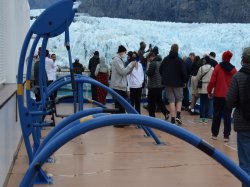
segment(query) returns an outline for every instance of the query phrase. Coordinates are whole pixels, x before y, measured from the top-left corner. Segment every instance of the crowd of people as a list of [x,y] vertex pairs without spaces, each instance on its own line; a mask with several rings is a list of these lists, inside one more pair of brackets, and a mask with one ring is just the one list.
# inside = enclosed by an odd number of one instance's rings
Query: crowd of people
[[[234,121],[234,128],[237,133],[238,154],[240,167],[250,174],[250,78],[250,47],[244,49],[241,60],[242,68],[237,72],[236,68],[230,62],[233,54],[230,50],[223,52],[219,64],[215,59],[216,56],[215,51],[200,57],[191,52],[187,58],[179,56],[179,48],[177,44],[172,45],[168,55],[164,58],[159,54],[159,50],[157,46],[154,47],[150,46],[146,52],[146,44],[141,42],[138,52],[129,51],[122,45],[118,47],[117,56],[113,58],[111,65],[111,82],[110,87],[124,98],[130,97],[131,106],[134,106],[138,113],[141,113],[141,96],[143,88],[146,87],[148,91],[148,110],[149,116],[155,117],[155,113],[158,108],[164,116],[165,120],[169,119],[172,124],[182,125],[181,113],[182,109],[189,111],[191,115],[195,115],[198,98],[200,101],[199,112],[200,118],[199,122],[204,124],[208,123],[208,119],[212,118],[211,135],[212,140],[216,140],[219,133],[221,121],[223,118],[224,126],[224,142],[228,142],[231,134],[232,111],[234,107],[235,109],[233,117]],[[118,108],[120,113],[125,113],[124,108],[116,101],[114,106]],[[119,125],[114,127],[124,127]]]
[[[224,52],[219,63],[215,60],[216,56],[215,52],[211,52],[201,57],[192,52],[186,57],[181,58],[179,54],[179,47],[176,43],[172,45],[168,55],[164,59],[159,53],[158,47],[150,45],[147,51],[145,42],[141,42],[138,51],[129,51],[122,45],[118,46],[117,54],[112,60],[111,66],[107,65],[105,57],[100,57],[99,51],[95,51],[89,62],[88,68],[90,72],[90,77],[113,89],[117,93],[125,99],[130,98],[129,101],[139,114],[141,114],[141,98],[143,92],[147,93],[148,106],[147,104],[148,116],[155,117],[155,113],[159,110],[163,115],[165,120],[170,120],[171,124],[182,125],[182,119],[181,114],[182,110],[187,110],[192,115],[200,115],[199,123],[207,124],[210,117],[212,119],[211,136],[212,140],[217,140],[222,119],[224,123],[224,141],[228,142],[231,134],[232,110],[235,109],[233,117],[234,121],[234,128],[237,133],[238,152],[240,165],[250,175],[250,73],[250,47],[244,49],[241,61],[242,67],[239,71],[230,63],[233,53],[229,50]],[[47,86],[56,80],[56,72],[58,68],[56,64],[56,54],[49,55],[49,51],[46,50],[45,66]],[[103,104],[106,104],[107,91],[93,85],[91,87],[92,99],[98,101]],[[39,65],[40,47],[38,53],[34,55],[34,62],[32,73],[34,87],[39,87]],[[85,70],[78,57],[73,64],[73,72],[77,74],[82,74]],[[122,105],[115,100],[115,106],[121,114],[126,112]],[[39,89],[35,89],[36,100],[39,101],[40,97]],[[196,109],[198,99],[200,102],[198,114]],[[117,125],[120,128],[125,126]],[[52,97],[57,97],[55,93]]]

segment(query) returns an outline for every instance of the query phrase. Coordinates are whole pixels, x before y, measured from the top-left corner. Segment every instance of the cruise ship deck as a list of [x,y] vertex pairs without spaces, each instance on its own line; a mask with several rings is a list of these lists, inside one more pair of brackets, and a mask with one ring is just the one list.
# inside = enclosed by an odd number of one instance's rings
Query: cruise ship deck
[[[110,127],[101,128],[82,135],[76,138],[68,143],[56,152],[53,156],[55,163],[48,163],[43,166],[46,172],[52,175],[54,181],[53,185],[34,185],[41,187],[49,186],[62,187],[70,186],[79,187],[85,186],[90,187],[108,186],[111,187],[126,187],[130,186],[143,187],[161,186],[178,187],[222,187],[220,186],[235,187],[242,185],[236,178],[217,162],[199,150],[181,140],[174,137],[168,134],[155,130],[156,133],[166,145],[155,145],[153,138],[144,138],[144,131],[137,129],[133,126],[129,126],[124,128],[116,128],[109,126]],[[191,116],[185,112],[182,114],[184,123],[182,127],[202,138],[220,150],[237,163],[236,138],[235,133],[233,130],[229,143],[223,143],[223,124],[218,140],[212,140],[210,131],[211,121],[207,124],[201,124],[197,121],[199,116]],[[19,186],[21,180],[28,166],[28,159],[25,148],[23,143],[22,143],[8,182],[7,187],[12,187]],[[72,105],[68,104],[60,104],[58,107],[59,113],[68,113],[72,112]],[[157,113],[158,118],[163,118],[162,113]],[[147,115],[147,111],[142,108],[143,114]],[[44,135],[49,132],[49,129],[43,131]],[[112,108],[114,107],[111,103],[108,107]],[[62,119],[56,118],[57,122]]]

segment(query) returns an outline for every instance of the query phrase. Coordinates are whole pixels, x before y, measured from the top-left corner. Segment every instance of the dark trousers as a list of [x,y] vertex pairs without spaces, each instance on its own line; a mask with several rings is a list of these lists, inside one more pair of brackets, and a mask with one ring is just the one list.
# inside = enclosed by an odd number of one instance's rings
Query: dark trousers
[[229,137],[231,130],[231,114],[232,110],[227,108],[225,98],[214,97],[214,109],[213,116],[212,129],[212,133],[215,137],[216,136],[219,134],[220,125],[222,117],[224,118],[224,137]]
[[154,117],[155,117],[156,105],[158,106],[160,110],[163,114],[164,115],[168,114],[167,113],[167,110],[164,104],[163,105],[162,96],[162,88],[149,88],[148,91],[148,106],[149,116]]
[[[125,108],[121,105],[120,104],[116,99],[115,102],[115,108],[119,109],[119,113],[125,113]],[[126,91],[118,90],[114,89],[115,92],[119,94],[119,95],[125,99],[127,98],[127,94]]]
[[188,108],[190,104],[189,97],[190,93],[189,92],[188,83],[187,85],[184,89],[183,87],[183,95],[184,97],[182,102],[182,106],[185,107],[186,110]]
[[130,96],[131,104],[134,108],[135,106],[135,108],[140,115],[141,113],[141,109],[139,108],[141,108],[140,104],[141,100],[142,88],[130,88]]
[[97,87],[96,86],[92,84],[91,86],[92,100],[97,101],[98,100],[97,97]]
[[[57,91],[55,91],[51,94],[50,99],[51,100],[53,100],[54,101],[57,96]],[[54,81],[50,80],[47,82],[47,87]]]
[[200,94],[200,118],[208,118],[209,102],[208,94]]

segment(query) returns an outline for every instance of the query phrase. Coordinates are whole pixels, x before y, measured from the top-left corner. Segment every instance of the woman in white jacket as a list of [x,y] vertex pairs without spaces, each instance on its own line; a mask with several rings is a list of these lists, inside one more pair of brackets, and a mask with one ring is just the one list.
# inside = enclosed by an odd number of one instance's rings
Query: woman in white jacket
[[209,101],[207,89],[208,85],[214,69],[210,64],[210,60],[209,56],[207,56],[202,59],[204,65],[199,68],[196,78],[196,84],[198,88],[198,93],[200,96],[200,122],[203,123],[208,123],[208,117],[209,105]]
[[144,81],[144,74],[142,64],[137,59],[138,56],[136,52],[134,52],[132,57],[132,61],[134,61],[135,59],[136,63],[135,67],[133,70],[127,77],[128,83],[128,90],[130,91],[130,95],[131,105],[136,109],[138,113],[141,113],[140,106],[142,90],[142,86]]

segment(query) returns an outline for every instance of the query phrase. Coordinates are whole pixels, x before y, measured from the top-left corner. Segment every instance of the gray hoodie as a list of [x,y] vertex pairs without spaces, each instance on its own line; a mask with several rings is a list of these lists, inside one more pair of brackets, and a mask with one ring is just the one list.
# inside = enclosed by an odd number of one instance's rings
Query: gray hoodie
[[113,89],[125,91],[127,91],[127,75],[131,73],[134,67],[132,63],[131,63],[126,67],[124,66],[124,62],[120,56],[116,56],[115,58],[114,56],[111,66],[111,82],[110,87]]

